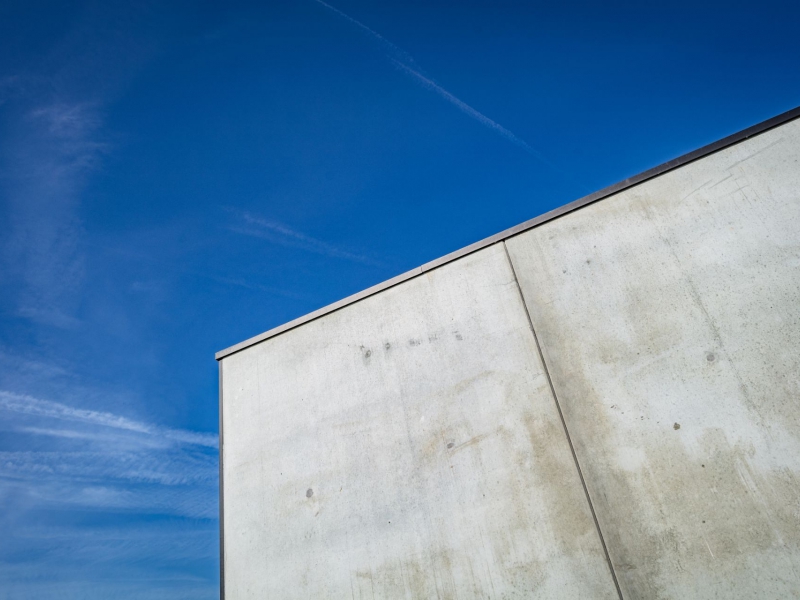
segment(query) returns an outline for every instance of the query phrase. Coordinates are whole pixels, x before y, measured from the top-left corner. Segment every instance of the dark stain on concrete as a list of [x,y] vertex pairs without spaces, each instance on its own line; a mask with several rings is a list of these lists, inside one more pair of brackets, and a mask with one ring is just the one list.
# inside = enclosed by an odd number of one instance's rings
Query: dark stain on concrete
[[465,442],[455,446],[454,442],[449,442],[447,446],[448,448],[453,450],[453,454],[464,449],[477,444],[485,439],[491,435],[491,431],[490,433],[485,433],[474,436]]
[[372,350],[364,346],[360,346],[360,350],[362,354],[362,358],[365,364],[369,364],[370,359],[372,354]]

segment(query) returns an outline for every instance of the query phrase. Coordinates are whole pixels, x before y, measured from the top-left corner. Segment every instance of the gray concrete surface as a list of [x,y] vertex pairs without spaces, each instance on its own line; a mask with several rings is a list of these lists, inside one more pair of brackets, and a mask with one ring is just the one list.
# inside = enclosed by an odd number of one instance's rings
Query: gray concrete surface
[[226,600],[296,598],[509,598],[617,598],[617,593],[502,242],[223,359],[225,588]]
[[506,241],[622,588],[624,599],[800,598],[800,122],[794,121]]
[[[220,353],[223,437],[225,586],[227,600],[274,598],[618,598],[603,546],[605,541],[623,599],[800,598],[800,121],[794,120],[692,162],[526,230],[506,236],[452,262],[439,261],[319,312],[317,320],[302,319]],[[545,361],[544,366],[527,318],[531,318]]]

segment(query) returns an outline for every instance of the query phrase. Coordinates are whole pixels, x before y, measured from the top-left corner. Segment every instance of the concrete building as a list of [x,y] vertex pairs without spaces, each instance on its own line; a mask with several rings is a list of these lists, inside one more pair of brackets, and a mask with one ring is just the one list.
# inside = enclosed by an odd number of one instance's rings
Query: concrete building
[[800,598],[800,118],[799,108],[218,353],[220,368],[223,592],[227,600],[311,598],[580,599]]

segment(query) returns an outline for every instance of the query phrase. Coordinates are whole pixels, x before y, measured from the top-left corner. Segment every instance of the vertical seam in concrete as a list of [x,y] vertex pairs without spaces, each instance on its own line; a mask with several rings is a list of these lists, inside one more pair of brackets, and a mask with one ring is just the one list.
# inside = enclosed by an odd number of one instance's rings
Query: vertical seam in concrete
[[219,394],[218,398],[219,406],[219,434],[218,438],[219,454],[219,544],[220,566],[220,600],[224,600],[225,596],[224,573],[224,502],[223,469],[223,360],[219,361]]
[[593,505],[578,459],[554,386],[532,320],[530,313],[505,241],[502,242],[506,257],[516,284],[518,291],[540,359],[552,396],[554,400],[575,465],[600,541],[619,599],[624,600],[604,537],[595,512]]

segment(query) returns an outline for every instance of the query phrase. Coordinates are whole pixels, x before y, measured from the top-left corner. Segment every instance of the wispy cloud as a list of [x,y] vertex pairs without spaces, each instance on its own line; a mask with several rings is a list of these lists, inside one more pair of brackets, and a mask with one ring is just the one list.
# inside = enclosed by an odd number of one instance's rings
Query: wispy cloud
[[388,40],[376,31],[337,8],[321,0],[315,1],[356,26],[365,34],[388,50],[390,59],[394,65],[424,88],[432,91],[467,115],[535,157],[549,166],[558,170],[556,166],[551,163],[538,151],[520,137],[460,99],[430,78],[422,74],[419,69],[414,67],[416,63],[410,54]]
[[0,498],[6,496],[5,509],[9,510],[16,502],[8,503],[10,497],[25,498],[24,510],[39,508],[91,508],[110,511],[130,511],[140,514],[166,514],[196,518],[216,518],[217,436],[213,434],[166,427],[104,411],[91,410],[3,390],[0,394],[0,419],[6,432],[48,438],[44,443],[25,444],[33,450],[0,450]]
[[8,142],[7,160],[11,176],[4,181],[10,210],[4,250],[7,274],[15,274],[21,285],[14,288],[18,316],[40,323],[61,328],[74,328],[81,324],[75,313],[79,300],[79,291],[84,279],[84,257],[81,247],[83,227],[78,215],[80,196],[88,174],[97,168],[107,147],[100,134],[101,117],[97,106],[83,102],[52,101],[28,109],[17,123],[17,131]]
[[[138,600],[208,600],[219,597],[219,584],[210,577],[202,577],[185,568],[177,572],[151,568],[155,555],[162,553],[172,560],[191,565],[202,565],[198,571],[209,571],[207,565],[214,564],[219,555],[216,544],[209,543],[209,538],[214,539],[218,530],[214,522],[171,518],[167,519],[146,519],[134,526],[104,523],[95,527],[84,525],[79,529],[67,522],[55,522],[40,518],[14,530],[13,543],[6,544],[5,552],[0,547],[0,557],[7,556],[8,560],[0,562],[0,579],[3,583],[0,599],[33,598],[37,600],[77,600],[89,598],[134,598]],[[0,534],[10,533],[3,520],[0,515]],[[109,577],[108,568],[115,575]]]
[[273,243],[289,247],[299,248],[307,251],[326,256],[377,267],[383,266],[382,262],[366,255],[355,252],[350,249],[315,238],[277,221],[263,218],[246,212],[239,212],[241,223],[228,228],[232,231],[241,234],[265,239]]
[[54,419],[81,422],[104,427],[122,430],[160,437],[182,443],[213,447],[217,447],[217,439],[216,435],[169,428],[134,420],[108,412],[98,411],[73,407],[57,402],[35,398],[28,395],[18,394],[7,391],[0,391],[0,410],[8,411]]
[[[0,505],[0,598],[64,599],[111,596],[145,598],[211,598],[215,592],[213,573],[195,582],[187,581],[215,560],[218,483],[218,439],[213,433],[167,426],[156,417],[135,417],[159,413],[170,398],[139,397],[135,391],[144,372],[135,366],[160,359],[152,346],[124,345],[131,340],[106,324],[149,309],[140,303],[97,302],[114,283],[104,276],[110,261],[86,246],[105,226],[89,227],[93,204],[83,204],[93,176],[102,170],[120,135],[108,126],[107,112],[160,44],[151,32],[157,5],[149,1],[132,6],[101,2],[80,11],[41,47],[7,63],[16,73],[0,75],[0,205],[0,312],[5,318],[0,353]],[[109,367],[111,346],[116,356],[136,355],[127,374]],[[126,270],[114,261],[114,272]]]
[[[0,475],[55,475],[78,484],[81,491],[87,487],[110,489],[120,480],[142,483],[153,483],[168,486],[217,483],[217,462],[214,456],[204,453],[150,451],[146,446],[136,449],[109,446],[102,452],[99,447],[89,451],[55,451],[43,452],[21,451],[0,451]],[[72,494],[77,498],[81,496]]]
[[106,434],[67,429],[56,429],[41,427],[19,427],[18,431],[31,434],[48,436],[67,439],[107,442],[119,441],[119,433]]

